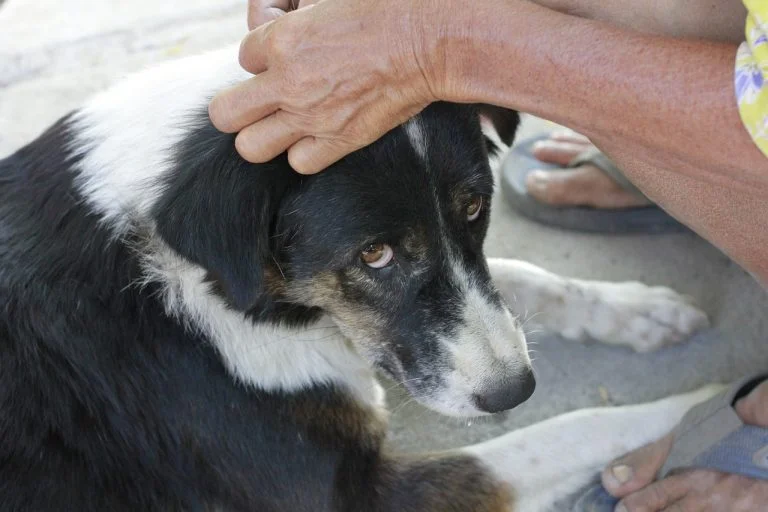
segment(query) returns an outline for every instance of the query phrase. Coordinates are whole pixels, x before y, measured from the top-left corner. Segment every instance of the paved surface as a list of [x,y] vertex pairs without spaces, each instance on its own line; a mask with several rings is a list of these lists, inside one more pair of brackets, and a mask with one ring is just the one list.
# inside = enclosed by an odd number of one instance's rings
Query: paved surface
[[[713,319],[714,328],[684,345],[642,357],[620,348],[569,343],[547,334],[533,335],[539,386],[532,400],[510,413],[474,422],[439,417],[413,403],[395,386],[389,392],[393,410],[392,443],[406,450],[447,448],[478,441],[574,408],[643,401],[717,380],[729,380],[768,367],[768,295],[721,253],[694,235],[624,236],[608,237],[568,233],[543,227],[520,218],[498,197],[494,206],[492,225],[487,245],[487,255],[522,258],[561,273],[584,278],[615,280],[630,279],[669,285],[696,298]],[[66,2],[0,0],[0,158],[35,136],[50,123],[123,74],[152,63],[213,48],[239,40],[245,30],[245,1],[219,0],[70,0]],[[526,119],[523,132],[529,134],[552,128],[542,120]]]

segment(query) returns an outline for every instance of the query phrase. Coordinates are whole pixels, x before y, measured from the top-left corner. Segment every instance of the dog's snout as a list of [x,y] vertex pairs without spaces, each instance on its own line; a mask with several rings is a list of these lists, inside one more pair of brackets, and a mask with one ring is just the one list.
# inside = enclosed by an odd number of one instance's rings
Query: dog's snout
[[528,400],[535,390],[536,384],[535,378],[532,370],[528,367],[522,375],[495,383],[491,385],[485,390],[481,392],[476,392],[473,397],[476,406],[484,412],[491,413],[496,413],[511,409],[519,405]]

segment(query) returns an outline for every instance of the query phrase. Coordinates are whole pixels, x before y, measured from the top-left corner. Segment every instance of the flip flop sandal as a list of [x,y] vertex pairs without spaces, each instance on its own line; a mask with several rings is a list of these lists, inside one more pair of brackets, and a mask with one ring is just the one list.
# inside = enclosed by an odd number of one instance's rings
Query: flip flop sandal
[[502,165],[502,190],[511,206],[526,217],[544,224],[570,230],[595,233],[636,233],[654,234],[688,232],[687,228],[657,206],[652,204],[647,206],[622,209],[603,209],[587,207],[557,207],[539,201],[528,193],[526,181],[529,174],[535,170],[544,170],[548,172],[557,172],[587,164],[596,166],[612,178],[626,190],[640,197],[646,198],[604,154],[594,147],[580,154],[565,167],[544,163],[534,157],[532,151],[535,143],[548,139],[547,134],[522,141],[511,149],[504,158]]
[[[659,480],[674,471],[689,469],[708,469],[730,474],[736,474],[759,480],[768,480],[768,429],[744,424],[735,412],[733,405],[737,400],[745,396],[768,377],[764,375],[742,380],[724,392],[692,408],[684,417],[674,433],[674,443],[668,459],[658,475]],[[572,512],[613,512],[619,500],[608,494],[599,483],[584,493],[572,508]]]

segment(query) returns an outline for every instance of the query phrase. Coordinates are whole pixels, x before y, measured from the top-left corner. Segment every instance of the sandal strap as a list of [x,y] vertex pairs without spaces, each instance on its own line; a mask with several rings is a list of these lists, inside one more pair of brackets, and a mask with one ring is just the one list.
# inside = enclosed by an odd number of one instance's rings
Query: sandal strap
[[743,394],[746,386],[754,386],[768,377],[764,375],[757,378],[754,376],[740,381],[722,393],[705,402],[694,407],[686,414],[674,433],[674,442],[669,456],[658,477],[663,478],[673,471],[692,468],[711,469],[726,473],[743,475],[752,478],[768,480],[768,429],[745,425],[735,412],[732,404]]

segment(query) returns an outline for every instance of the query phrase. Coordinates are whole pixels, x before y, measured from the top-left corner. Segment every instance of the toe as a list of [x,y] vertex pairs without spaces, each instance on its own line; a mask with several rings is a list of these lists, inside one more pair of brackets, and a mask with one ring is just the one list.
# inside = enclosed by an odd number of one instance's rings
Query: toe
[[591,148],[593,146],[589,138],[579,133],[568,130],[563,131],[558,131],[553,133],[550,138],[551,141],[565,142],[582,144],[586,146]]
[[538,200],[556,206],[587,206],[597,208],[625,208],[645,205],[648,201],[637,197],[621,188],[615,181],[598,168],[592,165],[586,165],[556,172],[537,170],[530,173],[527,179],[527,185],[529,193]]
[[603,485],[609,493],[620,498],[624,497],[650,484],[664,463],[670,451],[673,440],[672,433],[658,441],[640,448],[611,463],[602,473]]
[[570,192],[567,181],[555,173],[541,170],[537,170],[530,173],[527,179],[527,185],[528,191],[533,197],[542,202],[556,206],[571,204],[569,196]]
[[563,166],[567,165],[582,152],[591,147],[589,143],[567,140],[553,140],[551,139],[538,142],[533,146],[532,151],[533,155],[542,162],[551,163]]

